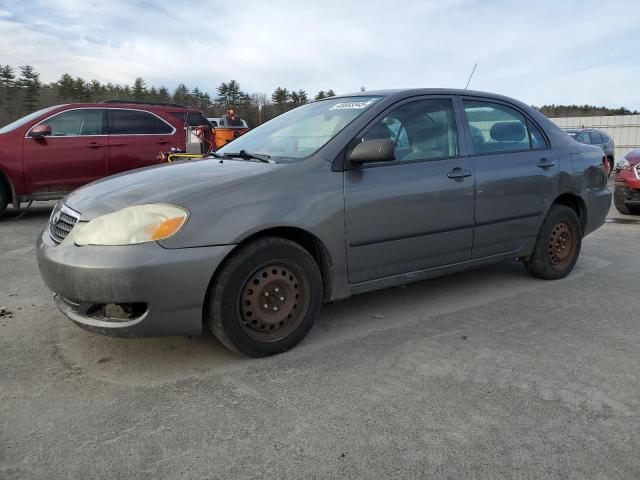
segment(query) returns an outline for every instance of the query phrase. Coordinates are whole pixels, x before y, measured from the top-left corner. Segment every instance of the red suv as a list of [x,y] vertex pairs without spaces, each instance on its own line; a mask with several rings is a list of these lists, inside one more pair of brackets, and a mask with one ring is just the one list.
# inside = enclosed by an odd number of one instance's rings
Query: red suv
[[102,177],[162,162],[158,158],[158,153],[174,147],[184,150],[186,146],[186,126],[210,125],[200,111],[173,104],[163,104],[147,102],[110,101],[105,103],[59,105],[43,109],[0,128],[0,217],[10,202],[17,207],[21,202],[56,199],[81,186]]
[[616,169],[614,196],[614,203],[619,212],[625,214],[640,214],[640,148],[629,152],[621,159],[617,162]]

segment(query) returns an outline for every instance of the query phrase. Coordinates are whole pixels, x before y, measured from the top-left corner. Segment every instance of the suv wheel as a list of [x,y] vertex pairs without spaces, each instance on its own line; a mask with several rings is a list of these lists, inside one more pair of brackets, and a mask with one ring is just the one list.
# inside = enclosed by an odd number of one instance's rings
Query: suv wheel
[[294,242],[276,237],[266,237],[244,246],[224,263],[208,294],[206,318],[212,333],[228,348],[238,353],[253,357],[261,357],[280,353],[291,349],[307,335],[316,319],[322,303],[323,291],[321,275],[317,264],[307,251]]
[[617,210],[621,213],[627,215],[633,215],[640,214],[640,209],[639,209],[625,205],[626,196],[624,187],[614,187],[614,204]]
[[574,267],[578,259],[581,247],[582,231],[579,220],[574,210],[564,205],[553,205],[541,227],[533,254],[523,263],[530,274],[536,277],[550,280],[563,278],[569,274]]
[[9,194],[5,185],[0,181],[0,218],[4,214],[7,208],[9,200]]

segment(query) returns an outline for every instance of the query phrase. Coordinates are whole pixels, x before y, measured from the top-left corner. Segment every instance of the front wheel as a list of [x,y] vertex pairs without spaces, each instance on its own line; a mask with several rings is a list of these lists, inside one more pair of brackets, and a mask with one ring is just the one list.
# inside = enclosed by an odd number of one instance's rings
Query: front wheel
[[524,263],[525,267],[530,274],[539,278],[551,280],[563,278],[571,272],[577,262],[581,248],[582,234],[581,224],[574,210],[564,205],[553,205],[541,227],[533,253]]
[[212,333],[227,347],[233,351],[251,357],[261,357],[280,353],[291,349],[305,337],[313,325],[321,307],[323,295],[323,289],[320,271],[312,256],[301,246],[291,241],[276,237],[265,237],[242,247],[224,263],[209,291],[206,318]]
[[6,210],[9,202],[9,194],[4,184],[0,181],[0,217],[2,217]]

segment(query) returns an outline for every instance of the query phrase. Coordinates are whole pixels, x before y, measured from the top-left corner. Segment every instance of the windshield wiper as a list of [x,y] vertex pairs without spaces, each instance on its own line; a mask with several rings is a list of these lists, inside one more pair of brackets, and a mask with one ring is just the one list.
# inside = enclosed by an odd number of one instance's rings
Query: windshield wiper
[[261,154],[257,154],[246,152],[245,150],[241,150],[236,153],[224,153],[223,156],[226,157],[230,157],[241,158],[247,160],[251,160],[255,159],[265,163],[275,163],[271,160],[269,155]]

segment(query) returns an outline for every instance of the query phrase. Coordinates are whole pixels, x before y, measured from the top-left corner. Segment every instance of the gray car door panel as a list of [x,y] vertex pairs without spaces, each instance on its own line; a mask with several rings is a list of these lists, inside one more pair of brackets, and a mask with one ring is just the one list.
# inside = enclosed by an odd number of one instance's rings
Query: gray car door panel
[[479,258],[503,253],[520,251],[535,238],[541,221],[554,197],[557,174],[557,163],[552,151],[532,151],[481,156],[472,158],[476,175],[476,224],[473,249],[473,258]]
[[[557,193],[558,163],[556,156],[550,148],[530,149],[529,130],[533,127],[537,132],[537,138],[543,137],[538,127],[515,106],[497,102],[466,98],[469,118],[466,133],[478,154],[471,156],[476,178],[475,226],[472,258],[476,259],[510,252],[521,253],[534,243],[542,220]],[[495,151],[502,149],[506,150],[520,144],[525,148],[512,151]],[[505,109],[500,111],[483,108],[483,104]],[[480,136],[480,144],[473,138],[481,129],[484,140]],[[518,118],[523,125],[518,127]],[[520,129],[513,130],[514,125]],[[514,131],[517,137],[513,139]]]
[[[434,121],[434,132],[413,135],[412,153],[405,155],[408,146],[397,143],[396,154],[397,160],[376,164],[367,164],[346,170],[344,180],[346,238],[350,283],[358,283],[470,260],[473,235],[475,189],[472,163],[469,158],[457,157],[420,159],[420,151],[426,156],[438,155],[441,150],[448,157],[453,150],[451,136],[445,145],[437,141],[430,143],[431,135],[442,135],[443,130]],[[398,129],[390,122],[392,135],[398,136]],[[416,121],[415,111],[408,117]],[[455,125],[448,124],[451,131],[455,132]],[[456,139],[455,152],[460,151]],[[422,100],[414,100],[411,104],[416,104]],[[392,117],[393,109],[386,118]],[[450,114],[454,118],[452,108]]]
[[364,168],[345,172],[345,203],[348,249],[349,279],[353,283],[469,260],[473,238],[473,213],[474,191],[473,176],[457,181],[446,176],[457,168],[471,172],[472,165],[469,159],[448,159],[442,160]]

